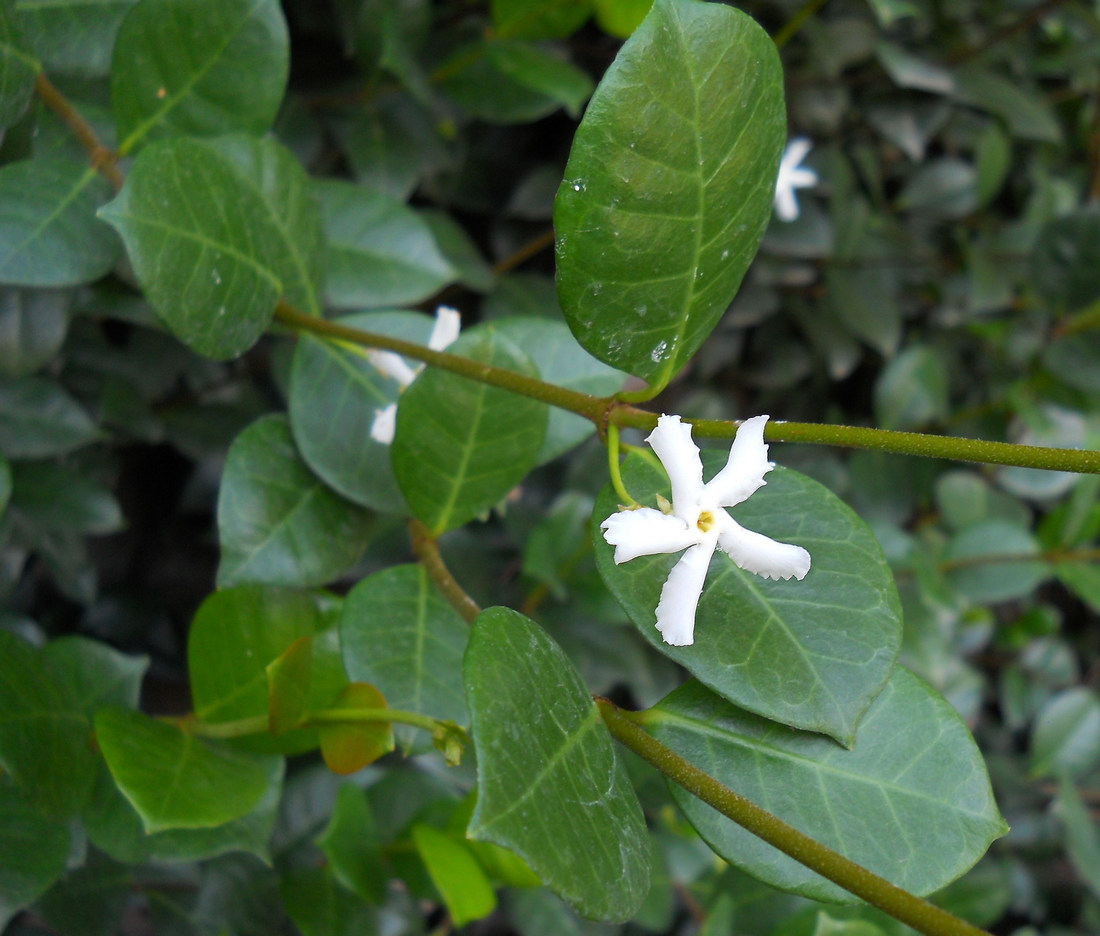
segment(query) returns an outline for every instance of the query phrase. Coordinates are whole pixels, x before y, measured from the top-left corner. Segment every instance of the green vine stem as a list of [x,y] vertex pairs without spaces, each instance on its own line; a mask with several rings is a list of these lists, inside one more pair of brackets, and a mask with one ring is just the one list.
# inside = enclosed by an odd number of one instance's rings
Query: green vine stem
[[[770,442],[795,442],[864,449],[898,454],[1092,474],[1100,474],[1100,451],[1058,448],[862,427],[770,420],[764,436]],[[579,414],[605,429],[611,425],[651,431],[656,425],[657,414],[631,406],[616,397],[600,398],[445,352],[431,350],[422,345],[356,329],[302,313],[281,301],[275,311],[275,320],[293,329],[392,351],[484,383],[490,384]],[[737,431],[738,421],[691,419],[695,438],[731,439]]]
[[43,73],[39,72],[36,79],[35,92],[45,105],[51,109],[66,125],[88,152],[91,166],[105,177],[118,192],[122,189],[125,179],[118,167],[116,155],[103,145],[91,127],[77,111],[68,100],[46,77]]
[[638,507],[642,506],[629,493],[626,489],[621,476],[619,460],[619,427],[613,423],[608,425],[607,442],[609,469],[611,483],[620,500],[620,506]]
[[[294,729],[305,729],[338,724],[389,723],[407,724],[423,729],[433,734],[443,727],[451,731],[458,727],[421,714],[400,710],[382,708],[374,709],[345,709],[335,708],[304,713],[295,725]],[[268,733],[270,729],[268,714],[224,722],[205,722],[190,716],[171,720],[186,733],[209,738],[226,739]]]
[[624,711],[608,701],[597,697],[596,702],[603,720],[616,739],[684,788],[756,836],[870,904],[928,936],[990,936],[986,932],[934,905],[896,886],[799,831],[717,781],[648,734],[638,723],[644,714]]
[[425,571],[442,594],[469,625],[480,614],[481,608],[461,586],[447,567],[438,548],[437,540],[423,523],[413,517],[407,521],[407,527],[412,547]]

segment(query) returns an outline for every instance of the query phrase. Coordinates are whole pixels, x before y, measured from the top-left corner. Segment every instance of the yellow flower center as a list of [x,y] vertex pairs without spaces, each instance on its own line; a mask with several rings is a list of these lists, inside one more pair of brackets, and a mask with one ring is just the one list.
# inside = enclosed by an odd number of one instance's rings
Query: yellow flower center
[[697,527],[704,533],[709,531],[714,524],[714,517],[711,511],[705,510],[699,513],[696,523]]

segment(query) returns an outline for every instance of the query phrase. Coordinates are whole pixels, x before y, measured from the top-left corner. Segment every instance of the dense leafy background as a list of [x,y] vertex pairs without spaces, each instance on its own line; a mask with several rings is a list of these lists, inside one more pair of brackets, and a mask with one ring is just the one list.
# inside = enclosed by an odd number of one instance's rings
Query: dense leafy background
[[[770,934],[907,932],[879,914],[782,893],[732,867],[720,867],[657,776],[632,758],[609,762],[604,738],[592,742],[606,776],[614,776],[617,817],[637,847],[637,805],[618,786],[625,769],[650,829],[651,888],[630,877],[625,903],[599,906],[589,868],[530,865],[589,911],[633,921],[596,926],[535,885],[522,834],[468,837],[476,750],[446,769],[424,733],[399,727],[396,752],[342,781],[313,754],[313,729],[289,731],[262,745],[198,739],[150,717],[191,712],[216,723],[272,714],[290,724],[305,704],[380,705],[346,680],[374,683],[391,705],[465,722],[459,661],[468,632],[415,569],[400,515],[406,503],[431,528],[456,576],[485,605],[508,605],[547,628],[569,660],[545,648],[523,662],[639,708],[673,692],[685,674],[633,627],[596,572],[588,522],[607,475],[589,426],[534,403],[494,451],[479,482],[453,488],[416,477],[419,435],[449,434],[453,458],[485,429],[432,406],[456,379],[434,371],[409,388],[393,466],[349,444],[402,389],[346,349],[277,333],[258,339],[283,295],[304,312],[423,341],[440,301],[458,307],[471,334],[458,349],[548,380],[606,395],[627,379],[608,364],[648,379],[686,365],[652,407],[686,416],[774,416],[1093,448],[1100,444],[1100,17],[1084,0],[833,0],[819,7],[781,49],[787,124],[771,100],[751,128],[757,157],[737,165],[716,154],[706,181],[735,176],[720,194],[757,200],[786,131],[812,139],[819,186],[799,193],[800,217],[736,229],[732,257],[674,236],[654,256],[681,285],[715,274],[739,295],[688,363],[699,336],[720,312],[690,289],[669,323],[648,317],[648,304],[614,276],[625,249],[608,242],[629,198],[634,151],[682,168],[691,134],[648,139],[647,103],[674,124],[677,101],[692,97],[663,45],[651,77],[664,105],[641,99],[636,125],[616,128],[620,160],[593,161],[601,141],[584,138],[566,173],[578,112],[648,5],[638,0],[10,0],[0,5],[0,927],[5,933],[422,933],[445,915],[475,932]],[[771,457],[815,479],[855,509],[890,562],[904,616],[899,660],[941,694],[974,734],[1011,832],[934,900],[997,933],[1084,934],[1100,930],[1100,481],[1095,478],[775,445]],[[127,188],[118,194],[33,88],[39,69],[71,100],[105,145],[123,151]],[[591,261],[619,311],[649,324],[642,365],[607,349],[609,322],[576,314]],[[604,238],[577,253],[558,241],[568,316],[556,299],[553,252],[544,248],[561,184],[557,223]],[[774,37],[803,7],[793,0],[737,3]],[[698,214],[699,182],[670,191],[666,214]],[[517,412],[491,397],[456,407],[503,425]],[[468,684],[501,665],[485,647],[466,658]],[[390,738],[336,739],[369,760]],[[757,33],[745,33],[762,70],[778,67]],[[605,204],[582,199],[601,180],[622,187]],[[498,609],[474,628],[481,640],[512,613]],[[158,752],[157,772],[135,770],[134,750]],[[480,717],[499,700],[475,690],[468,709]],[[999,826],[984,805],[975,835],[987,839]],[[387,607],[401,626],[382,629],[370,614]],[[223,323],[202,311],[245,308]],[[181,257],[207,271],[179,276]],[[954,733],[957,716],[929,703]],[[686,709],[684,689],[661,704]]]

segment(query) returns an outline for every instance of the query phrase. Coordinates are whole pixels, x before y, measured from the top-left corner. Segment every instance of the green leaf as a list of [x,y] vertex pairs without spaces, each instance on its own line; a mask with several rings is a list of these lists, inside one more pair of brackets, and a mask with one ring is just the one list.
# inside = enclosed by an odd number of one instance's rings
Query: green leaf
[[[526,350],[542,379],[563,387],[599,396],[609,396],[622,388],[626,376],[597,360],[582,348],[561,320],[510,317],[493,321],[493,327],[517,346]],[[571,412],[554,407],[550,409],[545,439],[537,460],[539,465],[558,457],[581,442],[596,430],[591,421]]]
[[0,129],[6,129],[19,120],[27,109],[33,96],[35,83],[41,67],[35,57],[26,50],[7,4],[0,8]]
[[285,652],[267,665],[269,713],[270,732],[276,736],[284,734],[294,728],[308,708],[311,677],[312,649],[312,636],[303,636],[292,643]]
[[185,733],[177,727],[119,707],[105,707],[95,717],[96,738],[118,787],[137,811],[148,833],[169,829],[213,828],[237,819],[253,810],[272,786],[281,786],[284,762],[280,757],[247,753]]
[[[536,462],[545,437],[548,416],[546,404],[441,370],[427,369],[401,397],[392,454],[395,478],[413,512],[436,535],[462,525],[494,505],[523,479]],[[467,331],[448,350],[477,361],[532,376],[538,375],[527,356],[489,325]]]
[[1100,830],[1071,781],[1063,779],[1060,783],[1056,803],[1058,815],[1064,829],[1067,851],[1078,875],[1096,898],[1100,900]]
[[623,46],[595,92],[575,137],[554,211],[559,295],[568,323],[582,345],[597,358],[659,386],[666,384],[703,342],[731,301],[770,220],[776,172],[786,130],[780,63],[771,40],[749,16],[724,5],[687,0],[658,0],[640,27]]
[[[345,600],[340,626],[340,641],[346,670],[351,680],[376,685],[392,708],[411,711],[464,725],[468,722],[461,675],[461,661],[468,635],[466,623],[438,592],[419,565],[401,565],[379,571],[357,583]],[[396,726],[398,744],[407,752],[430,749],[431,741],[423,731],[410,726]]]
[[1027,595],[1042,581],[1050,575],[1050,568],[1039,556],[1039,544],[1024,526],[1007,520],[994,518],[968,526],[949,540],[943,558],[950,564],[949,579],[956,588],[973,602],[984,603],[1009,600]]
[[549,115],[561,106],[560,102],[494,67],[488,59],[487,51],[490,40],[486,39],[459,47],[439,66],[444,76],[436,85],[440,91],[470,117],[497,124],[516,124],[533,122]]
[[401,201],[369,188],[338,180],[320,180],[313,183],[320,201],[328,247],[327,264],[326,303],[338,309],[388,306],[416,303],[433,295],[456,278],[456,271],[440,252],[429,225]]
[[119,255],[119,242],[96,216],[96,210],[110,197],[111,187],[89,166],[57,157],[43,157],[32,160],[9,163],[0,169],[0,283],[18,286],[51,287],[78,285],[96,280],[110,271]]
[[[393,476],[389,446],[372,438],[371,429],[377,412],[398,401],[401,386],[372,364],[367,350],[358,346],[325,340],[304,334],[299,339],[292,366],[288,406],[292,431],[302,456],[311,469],[332,488],[354,502],[383,513],[406,513],[408,508]],[[379,312],[346,316],[336,320],[341,324],[426,345],[431,330],[431,319],[415,312]],[[418,362],[405,360],[410,368],[417,368]]]
[[0,779],[0,931],[20,911],[33,902],[64,874],[70,849],[70,829],[65,823],[44,816],[24,794],[10,780]]
[[351,783],[343,783],[338,790],[328,823],[323,833],[317,838],[316,843],[323,853],[334,876],[345,888],[376,905],[385,901],[385,875],[382,865],[383,859],[371,809],[363,790]]
[[1082,601],[1095,612],[1100,613],[1100,566],[1093,563],[1081,562],[1058,562],[1055,566],[1055,573],[1059,580]]
[[[958,714],[940,695],[907,671],[898,667],[863,718],[850,751],[825,738],[793,730],[737,709],[692,680],[659,703],[646,725],[654,736],[719,781],[805,833],[912,893],[928,894],[965,872],[1007,828],[997,809],[980,752]],[[850,902],[850,894],[762,841],[671,783],[672,796],[709,845],[724,859],[770,885],[817,899]]]
[[5,459],[0,456],[0,518],[2,518],[9,504],[12,491],[12,473],[10,463]]
[[47,671],[56,684],[64,689],[79,711],[90,717],[105,704],[137,708],[142,681],[149,664],[148,657],[126,655],[99,641],[73,635],[50,641],[43,650],[42,659]]
[[463,227],[449,213],[439,210],[420,211],[419,216],[429,227],[440,251],[454,271],[457,280],[477,292],[489,292],[493,287],[496,278],[492,267],[486,262],[477,246]]
[[569,36],[579,28],[592,13],[591,0],[491,0],[490,11],[495,32],[501,36],[535,39],[562,38]]
[[874,393],[875,414],[880,427],[886,429],[914,430],[925,427],[928,423],[943,420],[948,415],[949,399],[949,379],[947,366],[941,354],[927,346],[912,345],[887,363],[875,384]]
[[120,142],[119,153],[128,154],[146,138],[175,135],[212,136],[237,130],[261,134],[270,128],[283,97],[289,68],[289,41],[286,23],[277,0],[140,0],[127,14],[119,29],[113,53],[111,99]]
[[51,73],[73,74],[88,78],[106,76],[109,71],[112,51],[118,29],[124,17],[137,0],[15,0],[12,11],[13,20],[29,47]]
[[43,458],[66,454],[95,440],[98,435],[94,424],[82,407],[55,382],[46,378],[29,377],[13,381],[0,381],[0,453],[9,458]]
[[611,36],[622,39],[629,37],[642,22],[652,6],[652,0],[594,0],[596,21],[600,28]]
[[279,884],[282,901],[288,915],[304,936],[373,936],[377,931],[374,912],[371,907],[338,883],[330,868],[319,867],[291,871],[281,876]]
[[100,760],[91,798],[81,814],[82,823],[91,843],[116,860],[129,864],[140,864],[150,861],[185,862],[204,860],[233,851],[249,852],[270,865],[269,843],[280,801],[281,784],[271,784],[253,809],[237,819],[211,828],[168,829],[148,835],[138,813],[119,789],[105,762]]
[[311,474],[296,452],[286,419],[276,414],[260,418],[239,435],[228,451],[218,502],[218,526],[222,552],[217,581],[221,587],[249,582],[304,587],[322,584],[339,577],[357,561],[373,523],[370,516],[362,509],[342,499]]
[[491,842],[515,852],[560,896],[586,917],[611,921],[627,920],[639,909],[650,883],[650,848],[640,806],[596,708],[577,671],[556,644],[534,622],[507,608],[491,608],[481,613],[473,624],[464,664],[464,676],[478,765],[478,802],[467,833],[474,840]]
[[212,144],[182,137],[146,147],[136,160],[120,195],[99,212],[121,234],[137,277],[152,306],[177,337],[199,353],[218,359],[233,358],[249,348],[266,328],[278,299],[282,296],[314,312],[321,243],[315,206],[310,202],[304,171],[276,142],[233,137]]
[[[813,567],[803,581],[770,581],[738,569],[725,554],[716,551],[697,610],[694,646],[674,647],[664,644],[655,628],[655,611],[663,585],[678,556],[641,557],[616,566],[612,548],[604,541],[598,525],[617,509],[618,499],[609,485],[600,493],[593,515],[593,537],[599,573],[640,632],[651,644],[732,703],[785,724],[830,735],[845,745],[851,743],[861,716],[889,678],[901,641],[901,611],[893,576],[869,527],[823,485],[795,472],[777,467],[767,475],[767,485],[730,512],[743,526],[783,542],[800,545],[810,552]],[[634,454],[621,467],[627,490],[650,505],[655,492],[670,496],[667,480],[661,468]],[[705,451],[703,462],[709,475],[726,462],[725,452]]]
[[[262,716],[269,713],[269,669],[295,642],[312,639],[307,708],[323,708],[346,684],[336,633],[318,595],[276,587],[243,586],[214,592],[202,603],[191,623],[188,638],[188,665],[195,716],[205,722],[218,723]],[[316,731],[295,731],[277,740],[252,738],[249,745],[261,750],[297,753],[317,746]]]
[[[391,722],[349,721],[341,723],[327,724],[318,729],[321,751],[326,764],[333,772],[341,775],[354,773],[394,748],[393,726]],[[344,688],[331,703],[332,709],[349,711],[379,709],[386,708],[386,701],[375,687],[362,683],[351,683]]]
[[418,853],[423,861],[433,882],[441,895],[454,925],[460,927],[471,921],[482,919],[496,908],[496,894],[470,849],[463,843],[427,825],[419,824],[412,828],[412,837]]
[[1031,741],[1031,775],[1038,776],[1060,773],[1073,778],[1084,777],[1100,763],[1100,696],[1084,687],[1075,687],[1060,693],[1050,699],[1036,718]]
[[63,685],[51,677],[39,652],[14,634],[0,629],[0,766],[15,782],[27,798],[48,815],[63,818],[78,810],[89,796],[94,775],[91,732],[89,723]]
[[1100,212],[1094,209],[1087,209],[1053,219],[1043,227],[1036,238],[1029,262],[1031,281],[1044,300],[1058,313],[1072,313],[1084,309],[1100,298],[1100,273],[1093,261],[1100,249]]
[[116,532],[124,527],[124,521],[119,504],[110,491],[76,469],[48,462],[18,462],[13,467],[13,505],[34,522],[45,528],[53,530],[67,530],[96,535],[104,535]]
[[954,98],[962,103],[981,108],[1004,119],[1013,136],[1041,142],[1058,143],[1062,142],[1062,131],[1058,120],[1043,95],[1037,91],[1020,87],[1009,80],[977,64],[970,64],[954,73]]
[[72,294],[67,291],[34,289],[30,290],[9,289],[0,291],[0,377],[15,378],[26,376],[38,370],[55,355],[63,343],[68,327],[68,313]]
[[499,39],[487,43],[485,49],[487,61],[496,70],[519,84],[551,99],[563,106],[571,117],[578,118],[585,102],[592,93],[593,83],[586,73],[570,63],[543,50],[538,45],[514,40]]

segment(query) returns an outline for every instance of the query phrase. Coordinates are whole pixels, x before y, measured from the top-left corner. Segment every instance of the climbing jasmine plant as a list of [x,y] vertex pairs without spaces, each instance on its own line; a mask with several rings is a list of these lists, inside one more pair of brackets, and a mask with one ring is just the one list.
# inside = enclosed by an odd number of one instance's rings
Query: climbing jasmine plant
[[[770,36],[742,10],[701,0],[656,0],[644,19],[628,4],[490,3],[492,28],[456,35],[429,71],[425,19],[386,1],[332,5],[368,86],[340,99],[324,135],[308,137],[303,102],[281,110],[289,63],[288,25],[276,0],[136,0],[102,12],[84,52],[65,45],[46,4],[0,4],[1,113],[23,154],[0,165],[0,277],[38,327],[30,297],[77,290],[88,315],[134,330],[94,340],[141,343],[175,365],[170,382],[217,401],[224,389],[211,376],[270,364],[269,394],[217,452],[217,577],[185,635],[190,708],[138,704],[148,661],[82,636],[43,641],[33,627],[0,629],[0,928],[25,909],[65,932],[65,904],[81,888],[131,887],[200,931],[252,932],[232,906],[252,902],[309,936],[420,927],[420,897],[461,925],[493,914],[500,894],[517,930],[538,913],[670,927],[674,848],[713,851],[737,887],[774,888],[800,901],[877,907],[854,935],[901,921],[926,934],[976,934],[976,926],[923,899],[967,872],[1006,831],[981,753],[956,707],[900,663],[904,613],[894,574],[870,526],[824,482],[792,468],[772,443],[795,440],[1098,473],[1096,453],[784,421],[784,412],[752,404],[730,422],[667,412],[671,389],[716,333],[776,213],[795,225],[795,190],[817,183],[803,140],[789,145],[781,59]],[[495,276],[452,216],[406,205],[414,190],[470,207],[482,195],[462,190],[454,114],[509,125],[584,105],[552,207],[556,290],[549,315],[522,315],[537,294],[495,290],[477,313],[465,295],[493,291]],[[102,437],[75,400],[32,368],[6,388],[0,430],[12,549],[41,553],[60,577],[66,555],[33,491]],[[74,381],[100,386],[111,432],[149,420],[148,442],[164,438],[173,405],[142,411],[126,388],[160,379],[120,354]],[[595,11],[600,29],[626,38],[596,87],[557,45]],[[565,466],[598,481],[550,504],[531,493]],[[109,493],[80,533],[116,531]],[[506,549],[494,530],[527,542],[502,574],[491,554]],[[627,660],[642,660],[650,685],[626,684]],[[206,421],[189,427],[196,450],[218,432]],[[342,140],[343,157],[325,159],[321,137]],[[539,587],[517,593],[519,566]]]

